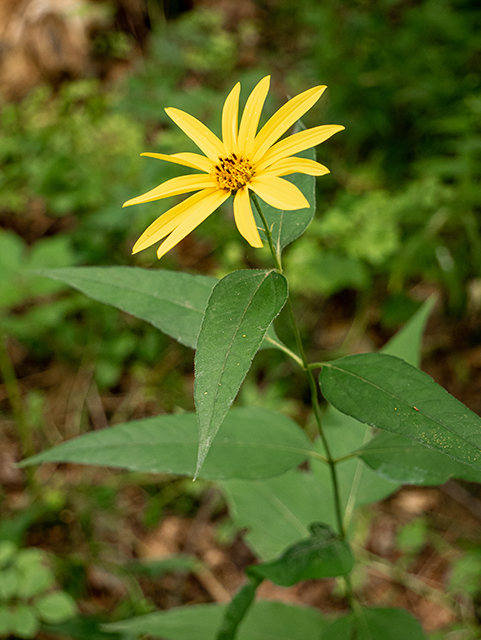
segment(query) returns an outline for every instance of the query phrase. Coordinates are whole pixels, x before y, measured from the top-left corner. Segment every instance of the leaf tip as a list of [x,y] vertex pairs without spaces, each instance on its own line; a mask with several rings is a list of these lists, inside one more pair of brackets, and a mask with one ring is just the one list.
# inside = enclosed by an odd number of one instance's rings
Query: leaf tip
[[214,436],[210,436],[200,440],[199,443],[197,459],[196,467],[193,479],[194,482],[198,478],[206,457],[211,445]]
[[197,460],[196,467],[193,479],[195,482],[198,477],[202,467],[205,460],[206,455],[207,451],[202,451],[200,447],[199,445],[199,450]]

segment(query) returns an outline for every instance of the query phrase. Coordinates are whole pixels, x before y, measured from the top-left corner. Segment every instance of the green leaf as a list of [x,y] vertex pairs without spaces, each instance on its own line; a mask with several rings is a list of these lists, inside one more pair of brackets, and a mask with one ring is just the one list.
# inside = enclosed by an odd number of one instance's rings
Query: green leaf
[[[230,480],[221,482],[221,486],[228,502],[235,525],[241,529],[246,529],[245,540],[259,557],[269,560],[281,553],[288,546],[294,544],[302,537],[309,537],[309,524],[315,521],[325,522],[336,530],[337,526],[333,500],[331,474],[328,465],[318,457],[323,454],[322,444],[317,439],[310,457],[310,471],[293,470],[275,478],[254,481]],[[398,485],[381,478],[357,457],[347,457],[337,464],[337,468],[344,523],[347,527],[356,507],[378,501],[397,489]],[[363,424],[331,408],[323,417],[323,425],[334,456],[338,458],[347,456],[361,446],[369,436]]]
[[374,438],[358,450],[358,455],[374,470],[382,477],[401,484],[426,485],[437,485],[444,484],[452,477],[469,481],[481,483],[481,471],[470,466],[461,463],[448,456],[405,437],[384,432]]
[[16,558],[15,563],[18,568],[22,570],[29,567],[34,566],[43,566],[46,560],[46,555],[44,551],[40,549],[36,548],[27,548],[19,551]]
[[397,358],[382,354],[358,354],[324,364],[320,376],[321,389],[326,399],[342,412],[372,426],[411,438],[466,464],[481,469],[481,419],[438,385],[426,374]]
[[[279,256],[283,249],[297,238],[304,233],[314,217],[316,208],[315,187],[315,177],[297,173],[285,178],[299,188],[306,198],[309,203],[310,207],[305,209],[290,211],[285,211],[277,209],[262,201],[261,204],[262,211],[267,221],[272,233],[272,238],[276,252]],[[298,156],[315,160],[316,156],[315,148],[311,148],[296,155]],[[255,214],[257,223],[261,230],[264,228],[261,220],[256,211]],[[298,126],[296,130],[302,130]]]
[[[249,581],[235,595],[227,608],[219,631],[215,640],[234,640],[239,625],[254,601],[256,590],[263,580],[267,579],[281,586],[291,586],[301,581],[311,579],[345,575],[351,571],[353,564],[353,559],[348,545],[337,538],[329,526],[319,523],[313,523],[309,527],[311,534],[309,538],[299,541],[284,551],[281,557],[267,563],[250,566],[246,571]],[[266,627],[266,635],[271,636],[271,630]]]
[[77,613],[77,608],[75,602],[71,596],[64,592],[57,591],[46,595],[34,601],[34,605],[43,621],[54,624],[63,622],[74,617]]
[[305,471],[291,470],[284,474],[270,479],[253,481],[233,480],[222,481],[221,487],[229,505],[231,515],[236,525],[241,529],[246,529],[245,539],[256,555],[265,560],[269,560],[277,556],[288,546],[295,543],[300,538],[309,536],[309,524],[315,521],[328,522],[331,526],[335,526],[334,513],[331,496],[312,474]]
[[[198,443],[198,424],[194,412],[148,418],[89,433],[22,461],[21,467],[44,462],[72,462],[124,468],[137,471],[157,473],[168,473],[193,476]],[[254,408],[235,408],[228,412],[223,427],[223,437],[215,440],[203,466],[201,476],[210,480],[236,477],[249,479],[267,477],[279,474],[302,463],[310,453],[311,445],[304,433],[295,422],[282,414],[266,409]]]
[[319,638],[320,633],[325,622],[319,611],[310,607],[289,605],[279,602],[260,601],[254,604],[240,630],[237,640],[303,640]]
[[357,640],[407,640],[425,640],[425,636],[419,623],[411,614],[404,610],[392,608],[362,608],[357,613],[341,617],[326,626],[321,635],[321,640],[352,640],[355,636]]
[[[147,322],[184,345],[195,348],[206,305],[217,279],[212,277],[162,270],[151,270],[135,267],[73,267],[60,269],[36,269],[35,273],[66,283],[97,301],[108,304]],[[262,348],[278,348],[281,344],[272,328]]]
[[195,347],[206,304],[216,282],[216,278],[162,270],[150,270],[133,267],[78,267],[61,269],[40,269],[35,272],[63,282],[96,300],[110,305],[144,320],[186,346]]
[[19,551],[16,561],[16,565],[18,573],[18,582],[16,592],[17,596],[23,599],[28,599],[49,589],[55,582],[53,574],[47,564],[48,560],[45,552],[34,548],[30,548]]
[[195,383],[194,392],[196,408],[199,421],[199,448],[196,475],[200,469],[215,436],[237,394],[254,357],[268,329],[285,304],[288,295],[286,278],[274,271],[242,270],[230,274],[221,280],[214,288],[206,309],[198,339],[195,361]]
[[[451,477],[457,477],[475,481],[481,481],[481,473],[423,445],[405,437],[383,432],[358,449],[361,458],[381,477],[392,482],[403,484],[435,485],[444,483]],[[387,344],[381,351],[385,354],[400,357],[413,366],[419,367],[422,337],[428,317],[436,300],[436,296],[431,296],[413,316],[409,321]],[[346,422],[353,419],[343,415]],[[366,433],[370,432],[369,427]]]
[[39,627],[39,623],[37,617],[36,617],[32,608],[25,605],[18,605],[10,609],[10,615],[11,633],[21,638],[33,638],[36,634]]
[[303,580],[324,578],[345,575],[351,571],[353,566],[353,558],[347,542],[340,540],[329,526],[321,523],[313,523],[309,527],[311,533],[309,538],[297,542],[285,550],[280,557],[270,562],[251,566],[246,570],[248,574],[269,580],[277,585],[289,587]]
[[104,625],[104,629],[108,631],[120,632],[123,636],[127,634],[137,636],[145,634],[157,638],[169,640],[213,640],[223,617],[225,606],[216,604],[207,604],[173,608],[166,611],[160,611]]
[[[209,604],[175,608],[105,625],[104,629],[121,632],[125,634],[147,635],[168,640],[213,640],[220,625],[225,611],[225,605]],[[237,640],[300,640],[318,638],[325,623],[321,615],[316,609],[289,605],[279,602],[260,601],[254,603],[239,629]]]
[[394,335],[381,351],[385,354],[395,356],[404,360],[413,366],[419,368],[421,356],[421,348],[422,338],[428,318],[436,301],[437,297],[432,294],[423,304],[418,311],[414,314],[403,328]]
[[33,596],[44,592],[54,584],[54,576],[48,567],[36,564],[31,564],[24,567],[19,573],[16,593],[21,598],[27,599]]
[[[246,529],[245,540],[258,556],[266,560],[274,558],[288,546],[294,544],[302,537],[309,537],[309,524],[316,521],[325,522],[333,528],[337,527],[333,498],[330,472],[326,463],[311,456],[310,464],[311,472],[294,469],[277,477],[257,481],[227,480],[221,482],[221,487],[229,504],[233,519],[238,529]],[[355,456],[344,460],[337,465],[338,476],[345,526],[349,523],[355,508],[360,505],[375,502],[396,490],[398,485],[382,479]],[[324,421],[329,442],[334,444],[333,451],[339,457],[354,450],[364,442],[366,429],[362,424],[339,413],[330,412]],[[322,452],[321,444],[317,441],[314,447],[315,452]]]

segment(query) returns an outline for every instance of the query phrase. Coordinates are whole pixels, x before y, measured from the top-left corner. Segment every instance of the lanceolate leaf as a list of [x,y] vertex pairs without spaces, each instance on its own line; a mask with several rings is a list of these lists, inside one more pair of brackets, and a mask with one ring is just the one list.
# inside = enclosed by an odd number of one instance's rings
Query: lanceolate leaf
[[438,385],[426,374],[397,358],[382,354],[361,354],[347,357],[325,364],[320,375],[321,388],[324,395],[338,410],[364,423],[413,439],[477,469],[481,469],[481,419]]
[[428,318],[436,301],[436,296],[434,295],[427,299],[401,330],[397,332],[383,348],[381,353],[394,356],[401,358],[410,364],[419,368],[421,357],[421,348],[422,338]]
[[[359,457],[382,478],[401,484],[441,484],[457,473],[457,477],[473,476],[481,478],[481,473],[472,467],[462,464],[447,456],[405,437],[386,432],[372,438],[359,449]],[[431,296],[412,317],[409,321],[384,347],[382,353],[399,357],[410,364],[419,368],[420,362],[422,337],[427,320],[436,300],[436,296]],[[336,411],[341,420],[356,423],[352,418]],[[371,430],[368,426],[365,435],[369,436]]]
[[[184,345],[195,348],[206,305],[214,287],[218,280],[211,277],[164,270],[151,270],[134,267],[73,267],[60,269],[38,269],[34,273],[46,276],[69,285],[97,301],[113,306],[147,322]],[[270,340],[265,342],[261,348],[278,348],[280,343],[272,327],[268,333]]]
[[66,283],[98,301],[111,305],[146,321],[186,346],[195,347],[204,312],[208,299],[217,280],[214,278],[164,270],[150,270],[133,267],[79,267],[75,268],[37,270],[37,273]]
[[[386,432],[382,432],[358,449],[359,457],[384,479],[402,484],[433,485],[443,484],[452,477],[474,482],[481,482],[481,471],[404,436]],[[383,349],[382,353],[397,356],[411,364],[419,367],[422,335],[429,315],[436,300],[436,296],[431,296],[414,315],[401,331],[397,333]],[[346,415],[345,420],[351,420]]]
[[[167,415],[144,419],[86,434],[23,461],[22,466],[37,464],[43,462],[71,462],[124,468],[141,472],[168,473],[193,476],[198,445],[198,430],[197,419],[194,412],[176,415]],[[223,424],[223,437],[215,441],[203,466],[201,476],[206,479],[242,478],[249,479],[264,478],[283,473],[303,462],[309,453],[311,447],[307,437],[294,421],[279,413],[261,408],[239,408],[230,410]]]
[[197,471],[199,471],[211,444],[251,365],[252,360],[272,322],[284,305],[287,298],[287,280],[276,271],[243,270],[232,273],[221,280],[215,287],[208,303],[198,340],[195,361],[195,401],[199,422],[199,449]]
[[309,526],[310,536],[295,543],[285,550],[280,557],[270,562],[251,566],[246,570],[249,575],[269,580],[280,586],[292,586],[303,580],[325,578],[349,574],[353,566],[353,558],[347,543],[337,538],[332,529],[327,525],[320,523],[314,523]]

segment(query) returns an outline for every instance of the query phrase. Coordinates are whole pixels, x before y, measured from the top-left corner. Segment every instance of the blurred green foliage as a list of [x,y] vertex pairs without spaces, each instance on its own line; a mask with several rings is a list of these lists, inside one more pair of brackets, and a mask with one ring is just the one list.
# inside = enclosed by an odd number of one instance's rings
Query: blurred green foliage
[[41,199],[42,207],[51,215],[61,216],[73,213],[98,212],[123,195],[122,188],[125,182],[134,184],[139,168],[138,152],[140,152],[143,131],[133,120],[113,111],[113,97],[101,91],[96,80],[86,80],[63,85],[57,95],[45,87],[39,87],[18,104],[3,103],[0,115],[0,125],[2,132],[2,144],[0,148],[0,161],[2,169],[0,188],[2,208],[18,214],[25,214],[36,199]]
[[[0,102],[0,321],[4,332],[18,339],[39,360],[55,357],[78,367],[92,368],[100,390],[115,388],[125,370],[140,382],[145,397],[155,397],[167,412],[186,405],[182,366],[161,365],[169,341],[154,329],[33,273],[35,268],[81,265],[135,264],[157,267],[153,248],[132,258],[129,251],[135,239],[155,217],[172,205],[171,199],[122,210],[121,203],[178,174],[178,169],[139,155],[142,151],[173,152],[195,150],[191,142],[167,117],[163,107],[174,106],[188,111],[219,133],[221,105],[231,86],[241,79],[244,96],[264,74],[272,73],[274,82],[265,110],[264,119],[290,95],[320,83],[330,87],[319,105],[305,116],[306,126],[337,122],[347,129],[318,149],[318,159],[331,169],[331,175],[318,180],[319,210],[309,230],[286,252],[286,267],[292,289],[306,293],[317,301],[348,289],[364,299],[377,296],[384,324],[392,327],[407,319],[416,304],[409,296],[410,285],[421,282],[433,283],[444,290],[448,311],[460,315],[466,310],[469,285],[481,278],[481,58],[479,47],[481,12],[478,0],[306,0],[271,2],[256,2],[257,17],[242,19],[227,29],[222,13],[196,9],[169,23],[154,25],[146,57],[135,62],[127,77],[108,87],[93,79],[64,83],[58,91],[40,86],[19,103]],[[229,204],[194,232],[203,251],[189,262],[182,250],[170,252],[160,264],[223,275],[235,269],[264,263],[266,252],[250,250],[235,231]],[[481,569],[477,550],[454,562],[450,590],[477,594]],[[115,31],[94,42],[97,56],[127,57],[133,43]],[[398,542],[409,560],[429,538],[425,520],[403,529]],[[240,400],[276,406],[288,385],[263,389],[247,381]],[[166,496],[150,495],[143,525],[153,528],[165,510]],[[183,486],[174,500],[177,513],[189,514],[196,497]],[[29,395],[27,409],[33,422],[41,422],[42,395]],[[89,505],[102,510],[111,497],[89,488]],[[233,537],[229,522],[218,536]]]
[[[106,318],[81,299],[53,296],[61,288],[35,275],[33,270],[41,267],[68,266],[84,262],[114,259],[125,234],[126,222],[117,204],[136,182],[143,129],[132,119],[113,111],[113,96],[100,91],[97,81],[83,81],[63,86],[57,95],[45,87],[38,88],[19,104],[3,103],[0,108],[0,126],[2,141],[0,145],[0,192],[3,213],[11,229],[0,231],[0,262],[4,276],[0,285],[0,313],[5,330],[44,354],[55,351],[61,355],[72,354],[72,346],[84,344],[100,320],[100,335],[107,334]],[[78,322],[70,329],[62,322],[68,315],[87,315],[87,322]],[[128,336],[115,337],[117,348],[109,348],[109,360],[115,362],[115,353]],[[119,374],[118,370],[107,382],[114,384]],[[32,305],[32,301],[48,303]]]
[[10,541],[0,542],[0,637],[7,637],[12,636],[23,638],[31,638],[35,637],[42,623],[62,623],[76,616],[77,610],[74,600],[66,593],[55,588],[55,578],[49,566],[47,554],[40,549],[19,549]]

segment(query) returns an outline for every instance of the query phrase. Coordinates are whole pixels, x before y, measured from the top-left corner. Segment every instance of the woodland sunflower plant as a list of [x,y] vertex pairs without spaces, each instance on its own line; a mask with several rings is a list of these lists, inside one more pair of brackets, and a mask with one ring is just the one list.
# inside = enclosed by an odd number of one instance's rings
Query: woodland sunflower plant
[[[203,640],[256,640],[260,635],[289,640],[398,640],[426,638],[420,624],[409,612],[394,607],[369,607],[350,577],[363,550],[354,546],[357,510],[390,494],[403,484],[440,485],[451,477],[481,482],[481,420],[419,369],[421,335],[434,300],[427,300],[402,331],[378,353],[334,354],[320,362],[307,353],[297,324],[282,263],[282,250],[306,230],[315,212],[315,178],[327,174],[328,169],[316,161],[314,147],[344,128],[339,125],[321,125],[283,137],[318,100],[326,87],[316,86],[287,101],[259,130],[259,121],[269,87],[269,77],[264,77],[248,97],[239,123],[240,84],[236,84],[223,104],[221,140],[196,118],[175,108],[165,109],[172,120],[195,142],[204,155],[184,152],[171,155],[150,152],[145,155],[192,169],[197,173],[176,177],[127,202],[127,206],[195,192],[156,219],[133,246],[134,253],[163,240],[156,255],[163,256],[232,195],[236,227],[252,248],[261,247],[263,234],[272,255],[273,268],[237,270],[221,279],[157,269],[86,267],[45,271],[46,275],[69,284],[91,296],[141,318],[196,351],[194,396],[196,412],[154,417],[92,432],[27,459],[24,465],[55,461],[114,466],[138,471],[195,476],[214,483],[225,496],[233,520],[260,561],[246,569],[245,583],[227,605],[208,604],[161,611],[110,625],[111,630],[130,636],[147,635],[174,640],[194,636]],[[231,407],[258,349],[275,348],[303,372],[318,436],[312,439],[304,427],[282,413],[260,407]],[[318,609],[254,599],[258,587],[264,579],[286,588],[305,580],[337,578],[343,590],[344,611],[334,619],[324,617]],[[277,337],[273,323],[284,307],[291,321],[292,339],[287,345]]]

